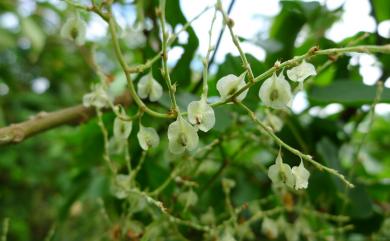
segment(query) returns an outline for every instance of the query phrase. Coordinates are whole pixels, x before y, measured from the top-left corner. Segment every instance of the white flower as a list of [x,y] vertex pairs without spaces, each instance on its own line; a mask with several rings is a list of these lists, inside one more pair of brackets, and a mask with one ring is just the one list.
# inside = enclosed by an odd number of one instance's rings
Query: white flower
[[282,129],[283,125],[283,120],[277,116],[271,113],[268,113],[266,118],[265,120],[265,124],[271,127],[274,132],[278,132]]
[[191,188],[189,191],[180,193],[178,196],[178,202],[182,205],[186,207],[193,206],[198,202],[198,196]]
[[112,98],[110,97],[109,96],[103,86],[99,84],[92,87],[92,92],[88,93],[83,96],[83,105],[86,107],[95,107],[100,109],[101,108],[109,107],[110,106],[110,102]]
[[314,66],[310,63],[307,63],[304,59],[301,64],[289,70],[287,70],[287,76],[293,81],[299,82],[303,82],[306,78],[310,76],[314,76],[317,74]]
[[153,78],[152,73],[153,72],[148,72],[150,73],[142,77],[138,83],[137,88],[138,86],[138,95],[143,99],[149,98],[149,100],[153,102],[158,100],[162,97],[163,91],[162,87],[159,82],[158,82]]
[[197,133],[197,129],[190,124],[179,115],[176,121],[170,124],[168,130],[169,150],[173,153],[178,154],[183,153],[186,149],[190,151],[194,150],[197,146],[199,141],[199,138]]
[[150,148],[152,148],[158,146],[160,139],[155,129],[151,127],[144,127],[144,126],[140,124],[139,132],[137,133],[137,137],[140,145],[143,150],[147,150]]
[[115,138],[118,140],[126,140],[129,136],[131,132],[132,128],[132,122],[123,120],[118,117],[116,117],[114,121],[113,133]]
[[116,196],[119,199],[123,199],[127,197],[129,193],[128,194],[130,181],[131,180],[129,175],[119,174],[117,175],[116,175],[112,181],[111,187],[111,191],[115,197]]
[[126,29],[124,34],[123,35],[128,44],[129,48],[133,49],[136,48],[140,48],[145,46],[147,39],[144,34],[144,28],[142,23],[137,23],[133,26]]
[[[232,74],[225,76],[218,80],[217,85],[217,89],[222,99],[225,100],[239,90],[246,85],[245,80],[245,76],[246,72],[238,76],[238,77]],[[242,101],[246,96],[248,92],[248,88],[236,97],[237,101]]]
[[193,101],[188,105],[187,109],[188,115],[188,119],[190,123],[196,126],[202,131],[206,132],[210,130],[215,124],[215,116],[213,108],[209,105],[207,104],[206,99],[203,98],[199,101]]
[[262,223],[262,227],[261,230],[262,232],[267,238],[272,239],[276,239],[278,236],[278,230],[277,223],[273,220],[269,218],[265,217]]
[[292,171],[289,165],[284,163],[283,162],[282,158],[280,153],[279,153],[274,164],[268,168],[268,175],[274,185],[278,185],[283,184],[287,185],[289,187],[293,188],[295,182],[294,177],[292,173]]
[[264,105],[276,109],[283,109],[290,106],[292,98],[291,88],[289,84],[284,77],[282,73],[278,76],[274,73],[270,78],[266,79],[260,88],[259,93],[259,98],[263,101]]
[[86,23],[77,15],[78,16],[71,17],[67,19],[61,30],[60,35],[64,38],[74,41],[78,45],[83,45],[85,41],[86,31]]
[[292,174],[294,175],[295,179],[295,189],[303,189],[307,188],[308,184],[308,180],[310,175],[309,171],[306,169],[305,168],[303,164],[303,161],[301,160],[299,167],[295,166],[292,168]]

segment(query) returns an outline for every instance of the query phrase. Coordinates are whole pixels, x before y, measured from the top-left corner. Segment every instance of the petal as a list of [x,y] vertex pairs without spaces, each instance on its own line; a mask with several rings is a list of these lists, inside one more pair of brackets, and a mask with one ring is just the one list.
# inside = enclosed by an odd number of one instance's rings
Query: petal
[[275,73],[264,82],[260,89],[259,94],[260,99],[263,101],[264,105],[276,109],[284,109],[291,105],[292,98],[291,87],[287,81],[284,77],[282,73],[277,77]]
[[310,63],[307,63],[304,59],[301,64],[289,70],[287,70],[287,75],[292,81],[303,82],[306,78],[310,76],[314,76],[317,74],[314,66]]
[[187,143],[186,144],[186,149],[190,151],[194,150],[197,146],[199,141],[199,138],[197,133],[197,129],[188,123],[186,120],[182,119],[182,130],[186,138]]
[[222,99],[226,99],[231,93],[230,92],[235,88],[234,84],[235,84],[234,82],[237,78],[238,77],[232,74],[228,74],[230,75],[227,75],[218,80],[217,85],[217,89]]
[[114,134],[114,137],[118,139],[127,139],[129,136],[131,132],[132,128],[132,122],[130,121],[125,121],[121,119],[118,117],[116,117],[114,121],[114,126],[113,130]]
[[158,146],[160,140],[158,135],[155,129],[150,127],[145,127],[141,125],[140,124],[140,128],[138,134],[137,132],[137,137],[140,145],[143,150],[147,150],[150,148],[152,148]]
[[150,101],[154,102],[158,100],[162,97],[163,91],[163,89],[159,82],[157,82],[154,78],[153,80],[152,87],[150,92],[149,99]]
[[310,172],[305,168],[302,161],[298,167],[293,167],[292,170],[292,174],[294,175],[295,179],[295,189],[302,189],[307,188],[308,184],[308,180],[310,176]]
[[146,75],[144,75],[139,81],[137,85],[137,92],[138,96],[142,99],[144,99],[148,98],[151,88],[149,79],[150,77],[150,75],[148,74]]

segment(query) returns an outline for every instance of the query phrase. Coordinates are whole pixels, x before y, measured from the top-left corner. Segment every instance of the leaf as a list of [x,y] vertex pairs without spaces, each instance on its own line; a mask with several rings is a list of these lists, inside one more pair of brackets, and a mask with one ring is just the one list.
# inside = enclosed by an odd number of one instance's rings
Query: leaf
[[34,57],[36,57],[40,53],[44,46],[45,42],[45,36],[42,30],[39,26],[31,17],[26,17],[28,18],[21,18],[22,31],[31,42],[32,47],[34,54],[33,58]]
[[[326,105],[332,103],[339,103],[348,106],[360,106],[364,104],[371,104],[376,96],[376,86],[367,86],[360,82],[356,81],[346,81],[338,80],[325,87],[314,87],[310,90],[308,94],[310,102],[314,105]],[[380,101],[382,103],[390,103],[390,89],[384,88]]]
[[[184,49],[184,52],[174,68],[171,72],[172,83],[177,82],[182,86],[187,86],[191,83],[191,79],[192,73],[190,66],[192,60],[195,54],[197,48],[199,44],[199,41],[192,27],[188,27],[187,29],[188,37],[189,35],[187,44],[181,45]],[[179,24],[185,25],[187,21],[184,16],[181,10],[179,0],[171,0],[167,2],[169,7],[166,7],[166,18],[168,23],[170,23],[173,29]]]
[[371,2],[375,11],[374,10],[377,19],[379,22],[388,19],[390,19],[390,10],[389,12],[390,6],[390,1],[386,0],[373,0]]

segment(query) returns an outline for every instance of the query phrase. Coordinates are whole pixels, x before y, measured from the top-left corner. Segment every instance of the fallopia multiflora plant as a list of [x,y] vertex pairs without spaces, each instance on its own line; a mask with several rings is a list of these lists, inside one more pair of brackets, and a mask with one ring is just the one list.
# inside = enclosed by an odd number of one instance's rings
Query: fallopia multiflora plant
[[[161,48],[157,55],[143,64],[135,66],[125,60],[125,54],[120,44],[118,31],[122,31],[117,23],[112,10],[112,1],[104,1],[98,4],[94,1],[89,5],[84,5],[68,0],[67,3],[75,9],[74,13],[63,25],[61,35],[79,45],[85,44],[86,25],[81,13],[98,14],[108,25],[109,33],[117,63],[127,80],[127,90],[138,109],[136,115],[128,115],[125,108],[114,104],[114,97],[109,90],[109,85],[100,67],[96,64],[96,71],[102,82],[93,85],[90,93],[85,94],[83,101],[84,106],[97,108],[98,122],[104,137],[104,158],[111,171],[112,189],[114,196],[128,203],[133,209],[126,217],[128,222],[132,223],[131,231],[138,238],[145,240],[172,240],[162,235],[173,228],[177,232],[182,232],[177,227],[186,226],[188,230],[176,235],[185,236],[193,229],[201,232],[203,238],[207,240],[232,240],[255,239],[253,224],[262,219],[261,227],[257,229],[270,239],[275,239],[284,235],[287,240],[299,240],[303,236],[313,241],[318,233],[310,225],[305,215],[313,215],[323,220],[336,222],[334,233],[349,230],[352,226],[342,224],[349,219],[345,216],[319,213],[308,204],[294,205],[293,194],[303,194],[310,184],[310,172],[325,172],[340,180],[348,188],[355,188],[353,184],[341,173],[316,161],[312,156],[289,145],[277,136],[284,123],[281,114],[290,116],[293,97],[300,91],[305,91],[305,81],[316,77],[319,68],[311,63],[312,59],[320,55],[334,56],[352,52],[377,53],[390,53],[390,45],[378,46],[370,45],[325,49],[314,46],[304,54],[282,62],[275,59],[275,65],[256,77],[234,30],[234,22],[227,14],[219,0],[213,5],[207,8],[177,31],[173,32],[167,25],[165,13],[170,1],[161,0],[155,11],[159,24],[152,27],[160,29]],[[222,137],[201,145],[202,137],[207,136],[220,121],[214,111],[222,105],[233,105],[243,110],[238,115],[244,113],[257,128],[261,136],[268,138],[272,143],[267,147],[273,150],[275,162],[263,170],[271,181],[273,194],[260,200],[248,200],[248,205],[234,206],[230,196],[236,185],[235,179],[223,178],[221,183],[224,196],[221,200],[221,205],[225,206],[226,215],[218,216],[212,206],[202,207],[206,212],[200,214],[195,211],[202,191],[198,189],[198,184],[192,179],[184,178],[181,174],[190,170],[190,175],[195,177],[201,169],[202,161],[220,145]],[[172,83],[170,70],[168,66],[169,49],[180,33],[185,32],[191,23],[209,11],[213,11],[213,17],[210,23],[207,54],[203,58],[202,90],[198,99],[189,103],[186,109],[180,108],[177,102],[177,93],[181,83]],[[217,17],[221,17],[240,56],[243,68],[241,73],[229,73],[218,80],[215,87],[219,94],[219,98],[210,98],[208,94],[210,81],[208,69],[210,55],[213,51],[212,33]],[[160,146],[162,139],[168,140],[167,149],[173,159],[181,160],[172,170],[168,178],[156,189],[143,188],[137,183],[136,178],[144,162],[148,162],[148,152]],[[169,204],[160,201],[161,194],[172,181],[180,186],[177,201],[191,216],[182,217],[167,208]],[[129,135],[136,135],[139,145],[143,152],[137,166],[131,167],[131,153],[129,153]],[[142,46],[146,40],[143,31],[148,25],[139,20],[131,30],[131,39],[126,40]],[[253,110],[244,103],[250,89],[260,85],[257,102],[265,108]],[[102,119],[102,109],[112,109],[116,116],[113,125],[113,135],[108,132]],[[167,127],[162,131],[149,126],[144,126],[142,118],[147,115],[165,122]],[[127,163],[127,173],[118,173],[118,164],[112,159],[113,154],[124,154]],[[165,83],[161,83],[155,79],[151,69],[161,60],[161,74]],[[164,93],[169,97],[169,107],[162,111],[155,110],[152,106],[159,105]],[[292,167],[283,158],[285,152],[290,152],[301,160]],[[287,221],[284,214],[294,210],[300,213],[293,223]],[[275,197],[279,205],[266,210],[259,208],[263,203],[271,202]],[[138,212],[148,213],[152,218],[148,222],[138,219],[133,215]],[[243,220],[241,215],[248,208],[251,215]],[[142,75],[137,84],[133,81],[136,74]],[[132,133],[133,125],[138,125],[138,133]],[[225,138],[233,138],[232,134],[227,133]],[[197,163],[189,167],[186,163]],[[251,138],[249,133],[244,138]]]

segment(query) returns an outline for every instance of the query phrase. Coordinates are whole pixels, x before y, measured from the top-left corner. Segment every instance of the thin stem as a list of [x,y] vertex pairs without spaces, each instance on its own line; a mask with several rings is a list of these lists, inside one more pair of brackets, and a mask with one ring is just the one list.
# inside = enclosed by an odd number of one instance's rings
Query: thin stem
[[208,67],[210,55],[213,49],[211,44],[212,36],[212,32],[213,28],[216,18],[217,9],[215,9],[213,17],[211,22],[211,26],[209,30],[209,37],[208,44],[208,48],[206,56],[203,60],[203,66],[204,64],[203,73],[203,85],[202,98],[205,100],[207,100],[208,92]]
[[9,226],[9,218],[4,218],[2,228],[1,241],[7,241],[7,237]]
[[352,52],[365,53],[381,53],[390,54],[390,44],[386,45],[379,46],[375,45],[365,45],[349,47],[341,48],[335,48],[323,50],[319,50],[316,47],[312,48],[306,53],[304,55],[298,56],[274,66],[261,74],[255,78],[253,82],[248,83],[230,97],[225,100],[214,103],[210,106],[216,107],[232,101],[239,95],[243,92],[251,87],[255,84],[263,80],[272,75],[276,71],[285,67],[292,67],[298,65],[302,60],[309,59],[316,56],[321,55],[326,55],[343,54]]
[[103,137],[103,146],[104,144],[103,158],[106,162],[108,166],[113,174],[116,174],[116,169],[110,157],[109,152],[109,142],[108,133],[107,128],[106,130],[102,117],[103,113],[99,110],[101,109],[96,108],[97,115],[98,119],[97,117],[98,124],[101,130]]
[[145,151],[143,151],[141,155],[140,159],[136,167],[132,173],[130,173],[130,182],[132,183],[133,179],[134,181],[138,173],[142,167],[143,164],[146,157],[147,152]]
[[111,15],[108,20],[109,27],[116,56],[121,67],[126,77],[127,82],[131,96],[139,107],[141,109],[145,112],[155,117],[162,118],[172,118],[172,114],[159,113],[147,107],[143,102],[138,95],[136,91],[133,83],[131,79],[130,75],[127,71],[128,67],[125,61],[121,50],[119,44],[115,27],[115,23],[113,18]]
[[166,2],[165,0],[161,0],[160,3],[160,8],[158,12],[157,10],[157,14],[160,20],[162,35],[162,64],[163,70],[162,68],[162,73],[166,82],[171,102],[171,110],[175,113],[179,113],[179,109],[176,102],[175,94],[176,90],[176,86],[172,85],[167,62],[168,58],[167,51],[169,34],[166,30],[166,26],[165,13]]
[[241,47],[240,42],[237,36],[234,34],[233,29],[234,22],[233,21],[227,14],[224,10],[222,6],[222,4],[220,0],[218,0],[217,3],[217,7],[219,11],[220,11],[227,26],[233,42],[239,52],[239,53],[245,69],[247,70],[249,77],[249,81],[250,83],[254,82],[254,76],[250,65],[248,61],[244,52]]
[[259,120],[256,117],[253,111],[250,110],[247,106],[240,102],[236,102],[238,105],[248,112],[248,114],[255,123],[259,126],[261,130],[268,134],[277,144],[283,147],[292,153],[309,162],[321,171],[325,171],[333,175],[334,175],[343,181],[347,186],[351,188],[355,186],[354,185],[348,181],[345,177],[336,170],[325,166],[321,164],[314,160],[313,160],[312,156],[301,153],[300,151],[290,146],[283,141],[277,136],[273,133],[272,129],[268,127]]

